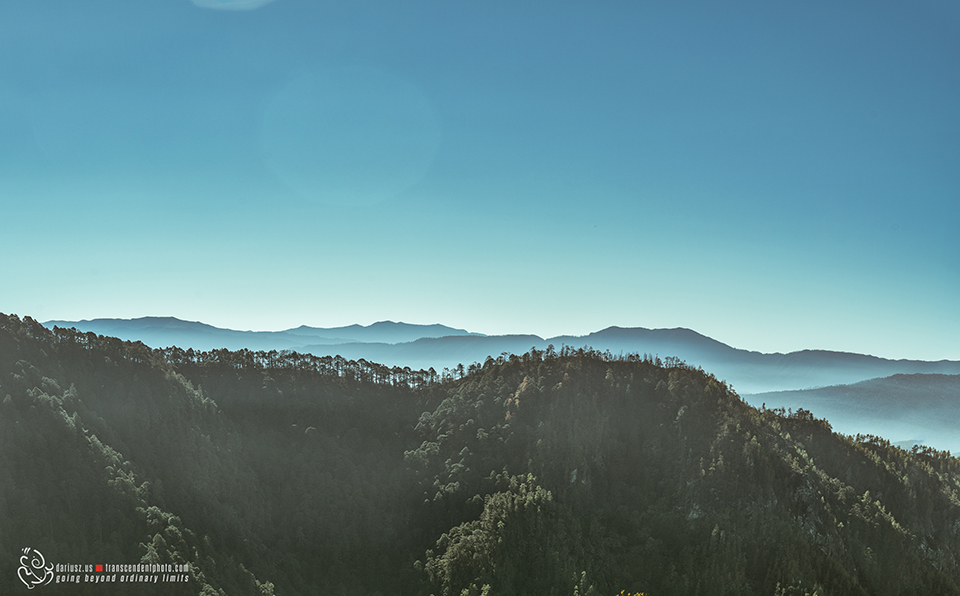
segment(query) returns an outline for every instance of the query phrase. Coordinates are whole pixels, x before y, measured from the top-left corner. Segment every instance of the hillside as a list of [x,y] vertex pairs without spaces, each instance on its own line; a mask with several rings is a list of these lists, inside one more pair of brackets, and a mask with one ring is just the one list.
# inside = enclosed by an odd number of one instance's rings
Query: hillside
[[[37,548],[52,561],[191,562],[189,586],[75,588],[69,593],[340,594],[615,594],[623,590],[653,594],[960,594],[960,460],[932,450],[905,451],[875,437],[842,437],[808,413],[753,409],[714,376],[678,363],[638,357],[615,358],[584,350],[536,351],[489,360],[448,376],[330,357],[262,352],[151,350],[140,344],[66,330],[50,331],[31,319],[0,315],[0,559],[12,570],[23,547]],[[0,593],[22,589],[13,571],[0,574]]]

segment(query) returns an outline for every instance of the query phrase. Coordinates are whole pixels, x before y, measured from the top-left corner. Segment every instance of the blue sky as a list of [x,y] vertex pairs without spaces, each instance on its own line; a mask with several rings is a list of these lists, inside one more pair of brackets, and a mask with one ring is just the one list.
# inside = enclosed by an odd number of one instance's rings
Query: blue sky
[[384,320],[446,324],[487,333],[584,334],[607,326],[688,327],[738,347],[770,352],[817,348],[864,352],[893,358],[960,359],[960,69],[960,7],[951,2],[511,3],[160,0],[87,2],[2,0],[0,9],[0,309],[44,320],[167,315],[240,329],[280,329],[304,324],[328,326]]

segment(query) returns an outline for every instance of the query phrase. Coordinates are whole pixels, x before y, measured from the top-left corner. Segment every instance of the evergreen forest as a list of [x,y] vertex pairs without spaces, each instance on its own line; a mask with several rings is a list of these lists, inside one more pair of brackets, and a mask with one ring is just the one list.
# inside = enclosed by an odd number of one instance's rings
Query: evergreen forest
[[[435,596],[900,595],[960,595],[960,459],[929,448],[902,449],[877,436],[843,436],[805,410],[753,409],[724,382],[677,359],[639,355],[619,356],[566,346],[506,355],[439,373],[293,352],[159,349],[72,329],[47,329],[31,318],[0,314],[0,594],[387,595]],[[23,548],[31,546],[53,562],[188,563],[190,581],[174,585],[40,585],[29,592],[16,574]]]

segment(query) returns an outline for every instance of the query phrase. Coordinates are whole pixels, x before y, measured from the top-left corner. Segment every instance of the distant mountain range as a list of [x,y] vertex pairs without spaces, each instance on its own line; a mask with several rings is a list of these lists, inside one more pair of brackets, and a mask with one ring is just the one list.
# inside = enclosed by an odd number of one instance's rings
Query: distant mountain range
[[842,385],[795,391],[782,391],[747,395],[748,402],[757,407],[764,405],[768,408],[803,408],[811,411],[816,417],[828,419],[836,431],[847,434],[866,433],[886,437],[908,448],[913,444],[925,444],[960,454],[960,433],[957,428],[960,417],[960,375],[928,374],[899,374],[888,377],[872,379],[849,385]]
[[423,338],[436,338],[454,336],[477,336],[482,335],[438,324],[430,325],[417,325],[384,321],[365,326],[355,324],[341,327],[325,328],[303,326],[281,331],[241,331],[216,327],[200,322],[185,321],[172,317],[144,317],[133,319],[100,319],[77,321],[65,321],[55,320],[42,323],[49,328],[56,326],[81,330],[131,341],[140,341],[152,347],[165,347],[176,346],[198,350],[225,349],[277,350],[301,349],[308,344],[338,345],[348,343],[374,343],[393,344],[413,341]]
[[364,359],[389,365],[442,369],[477,362],[506,353],[524,353],[533,348],[544,350],[548,345],[582,347],[587,346],[616,354],[634,353],[676,357],[710,372],[729,383],[742,394],[801,389],[846,384],[899,374],[960,374],[960,361],[890,360],[868,355],[820,350],[768,354],[738,349],[685,328],[657,329],[612,327],[583,336],[559,336],[545,339],[535,335],[488,336],[442,325],[415,325],[385,321],[366,326],[354,325],[332,328],[301,327],[275,332],[236,331],[169,317],[147,317],[137,319],[97,319],[89,321],[47,321],[44,326],[75,327],[79,330],[141,342],[152,347],[175,346],[205,350],[217,348],[263,350],[293,350],[320,355],[339,355],[352,360]]

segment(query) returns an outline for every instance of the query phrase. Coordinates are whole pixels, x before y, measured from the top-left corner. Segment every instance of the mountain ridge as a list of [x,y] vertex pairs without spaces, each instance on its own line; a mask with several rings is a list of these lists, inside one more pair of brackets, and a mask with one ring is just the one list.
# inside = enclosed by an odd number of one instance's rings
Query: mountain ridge
[[912,439],[914,443],[931,445],[960,454],[960,435],[955,421],[960,420],[960,375],[913,373],[870,379],[852,384],[845,384],[799,390],[792,390],[743,395],[744,399],[755,406],[767,406],[773,408],[806,408],[815,416],[827,418],[837,430],[848,434],[867,433],[891,438],[891,440]]
[[[280,331],[239,331],[214,327],[200,322],[187,322],[171,317],[145,317],[138,319],[97,319],[90,321],[47,321],[44,326],[71,326],[81,330],[107,334],[157,347],[174,346],[205,350],[217,349],[288,350],[380,362],[392,366],[439,370],[486,360],[504,353],[523,353],[532,348],[545,351],[549,346],[589,347],[613,353],[634,353],[677,358],[710,371],[731,383],[737,391],[748,394],[846,384],[903,373],[960,374],[960,361],[947,360],[931,361],[904,359],[893,360],[871,355],[819,349],[808,349],[785,353],[764,353],[734,347],[685,327],[663,329],[611,326],[582,336],[562,335],[546,338],[531,334],[486,335],[436,324],[420,325],[382,321],[366,326],[356,325],[328,328],[302,326]],[[203,331],[199,335],[177,334],[180,328]]]
[[238,330],[218,327],[198,321],[188,321],[173,317],[146,316],[132,319],[102,318],[77,321],[52,320],[41,323],[48,328],[58,327],[75,328],[81,331],[115,336],[129,341],[142,341],[152,347],[177,347],[200,349],[292,349],[303,346],[305,341],[317,343],[321,340],[328,342],[332,345],[354,342],[399,343],[413,340],[421,337],[472,336],[483,335],[439,324],[423,325],[389,321],[379,321],[366,326],[357,324],[327,328],[302,325],[298,327],[276,331]]
[[[753,408],[710,373],[672,361],[569,348],[509,355],[445,375],[287,352],[151,350],[142,344],[65,329],[48,330],[32,319],[0,315],[0,473],[0,497],[8,514],[0,516],[0,559],[14,561],[26,543],[56,562],[90,560],[124,563],[190,563],[190,581],[155,593],[298,594],[544,594],[780,595],[924,593],[960,595],[960,460],[930,448],[900,449],[882,438],[842,436],[804,409],[793,412]],[[0,592],[20,590],[15,574],[2,575]],[[95,594],[99,586],[79,586],[76,593]]]

